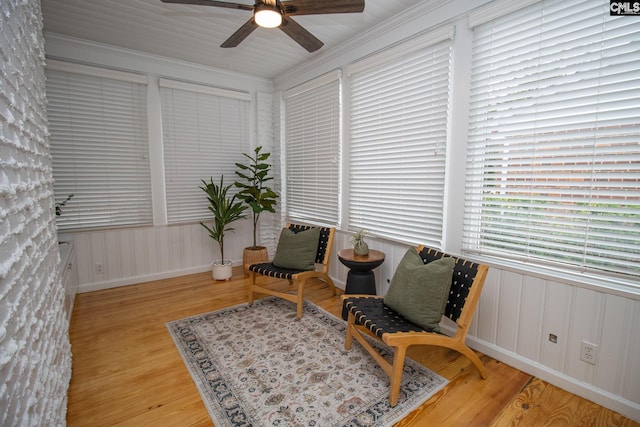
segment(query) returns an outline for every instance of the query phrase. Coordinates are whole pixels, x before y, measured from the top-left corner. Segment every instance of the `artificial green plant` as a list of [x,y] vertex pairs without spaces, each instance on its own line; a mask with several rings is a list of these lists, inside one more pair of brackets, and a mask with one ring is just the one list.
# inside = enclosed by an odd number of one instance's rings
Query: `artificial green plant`
[[266,162],[270,156],[270,152],[262,152],[262,146],[255,147],[254,156],[244,153],[243,154],[249,161],[248,165],[236,162],[236,166],[240,169],[235,172],[242,180],[235,182],[236,187],[241,189],[238,194],[238,198],[242,200],[251,208],[253,217],[253,245],[250,249],[257,249],[257,227],[260,215],[265,210],[274,214],[278,196],[271,188],[266,185],[268,181],[273,180],[273,176],[269,176],[271,168],[270,164]]
[[206,193],[209,203],[208,208],[214,216],[212,228],[201,222],[199,223],[208,231],[211,238],[217,241],[220,249],[222,264],[224,264],[224,241],[225,233],[236,230],[228,225],[233,222],[246,217],[244,213],[248,207],[240,201],[236,201],[238,195],[228,196],[228,191],[234,184],[230,184],[224,187],[223,181],[225,177],[221,176],[219,185],[215,184],[211,177],[209,182],[202,180],[203,186],[199,187]]

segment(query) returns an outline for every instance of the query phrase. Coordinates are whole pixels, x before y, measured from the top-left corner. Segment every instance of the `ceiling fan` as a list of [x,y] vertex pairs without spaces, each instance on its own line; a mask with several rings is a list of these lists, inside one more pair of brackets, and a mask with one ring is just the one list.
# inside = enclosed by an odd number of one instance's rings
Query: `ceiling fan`
[[254,16],[244,24],[220,46],[224,48],[236,47],[259,26],[267,28],[278,28],[294,40],[308,51],[313,52],[323,46],[323,42],[318,39],[289,16],[296,15],[330,14],[341,13],[358,13],[364,11],[365,0],[291,0],[287,1],[273,0],[256,0],[254,5],[212,0],[161,0],[162,2],[220,7],[252,11]]

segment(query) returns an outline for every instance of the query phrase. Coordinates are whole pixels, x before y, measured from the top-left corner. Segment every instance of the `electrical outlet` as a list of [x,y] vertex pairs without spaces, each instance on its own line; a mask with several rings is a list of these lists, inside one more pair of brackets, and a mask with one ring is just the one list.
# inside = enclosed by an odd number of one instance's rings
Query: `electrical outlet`
[[581,360],[594,365],[597,363],[599,346],[595,344],[586,341],[582,341],[581,351],[580,356],[580,360]]
[[103,264],[101,263],[95,263],[94,266],[94,273],[97,274],[104,274]]

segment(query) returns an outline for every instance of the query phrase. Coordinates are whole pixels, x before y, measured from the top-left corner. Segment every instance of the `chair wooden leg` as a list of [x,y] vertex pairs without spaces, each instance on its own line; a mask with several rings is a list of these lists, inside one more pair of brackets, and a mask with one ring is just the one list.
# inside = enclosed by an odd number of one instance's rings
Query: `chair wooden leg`
[[407,347],[405,346],[400,346],[395,348],[392,371],[390,379],[389,402],[391,406],[396,406],[398,401],[401,382]]
[[485,366],[473,350],[465,346],[461,348],[457,348],[458,351],[469,359],[475,366],[479,372],[481,377],[485,380],[488,376]]
[[303,302],[299,301],[297,303],[297,307],[296,314],[298,319],[301,319],[303,314]]
[[327,275],[327,277],[325,281],[328,284],[331,291],[334,296],[337,295],[337,289],[332,279]]
[[303,312],[304,299],[303,298],[304,284],[304,280],[297,283],[297,302],[296,300],[297,308],[297,318],[300,319],[302,318]]
[[248,304],[252,306],[254,299],[253,286],[255,286],[256,277],[255,272],[251,271],[250,272],[251,279],[248,291]]
[[350,350],[352,346],[353,339],[352,326],[354,325],[355,317],[353,313],[349,312],[348,315],[346,332],[345,341],[345,348],[346,350]]

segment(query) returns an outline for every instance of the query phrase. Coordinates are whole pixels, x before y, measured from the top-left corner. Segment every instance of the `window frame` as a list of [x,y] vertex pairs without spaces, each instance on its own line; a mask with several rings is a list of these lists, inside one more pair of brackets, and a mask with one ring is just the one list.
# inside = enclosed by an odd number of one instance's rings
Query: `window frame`
[[[210,218],[206,196],[199,187],[203,185],[202,180],[209,181],[219,184],[221,175],[224,176],[224,185],[233,184],[237,179],[235,163],[244,161],[243,153],[248,152],[251,144],[251,112],[253,97],[247,93],[169,79],[160,78],[158,83],[161,108],[163,157],[166,216],[167,224],[174,224],[196,222]],[[205,111],[216,110],[220,113],[229,114],[226,121],[220,115],[209,120],[201,115]],[[237,188],[232,185],[229,195],[237,193]],[[177,103],[181,108],[174,108]]]
[[[288,219],[326,226],[339,226],[341,222],[342,168],[342,72],[337,70],[318,77],[286,91],[283,97],[283,101],[286,120],[284,126],[284,196],[285,215]],[[310,176],[302,171],[302,167],[313,169],[314,173]],[[294,182],[303,187],[292,192],[292,186]],[[323,137],[322,131],[328,132],[329,136]],[[296,108],[295,115],[291,112]],[[333,100],[335,105],[330,105]]]
[[[349,106],[348,145],[345,149],[347,161],[346,169],[348,202],[347,223],[350,230],[364,229],[376,237],[412,244],[425,244],[440,248],[444,248],[446,192],[448,173],[447,169],[449,144],[448,134],[450,117],[453,68],[452,61],[454,30],[453,25],[446,25],[397,46],[347,66]],[[376,125],[367,125],[369,113],[363,110],[359,123],[354,123],[354,116],[358,122],[358,101],[354,102],[355,82],[358,78],[358,74],[371,73],[371,83],[375,84],[373,73],[388,66],[407,66],[405,62],[428,52],[430,56],[439,50],[446,51],[446,73],[440,75],[442,86],[430,90],[421,86],[428,86],[428,80],[420,78],[420,83],[413,86],[424,90],[423,94],[432,95],[427,104],[414,109],[422,113],[437,107],[440,115],[435,121],[432,114],[428,126],[419,124],[420,120],[415,120],[403,113],[394,121],[379,120],[382,128],[401,125],[392,132],[380,138],[380,144],[390,150],[390,156],[399,156],[403,161],[403,166],[392,169],[385,165],[385,160],[375,159],[378,148],[375,141],[368,142],[362,133],[362,129],[368,129],[371,136]],[[419,170],[415,154],[409,154],[409,150],[419,148],[418,141],[410,142],[418,137],[428,144],[421,153],[422,159],[436,169],[434,173]],[[389,209],[380,209],[373,200],[376,186],[389,186],[390,192],[384,205]],[[408,171],[420,180],[408,191],[399,184]],[[376,86],[362,92],[362,96],[374,97],[379,96],[381,101],[386,101],[386,91],[384,99]],[[369,167],[359,169],[354,163],[357,154],[371,163]],[[376,183],[382,167],[386,169],[388,178]],[[423,126],[412,135],[405,132],[406,128]],[[383,110],[369,102],[365,108]],[[380,81],[391,89],[396,84],[385,81]],[[407,75],[418,77],[420,73],[407,71]],[[426,58],[421,58],[417,64],[426,65]],[[437,67],[429,70],[435,75]],[[354,206],[358,207],[358,214],[353,211]],[[403,144],[400,149],[394,141]],[[414,108],[403,101],[408,108]]]

